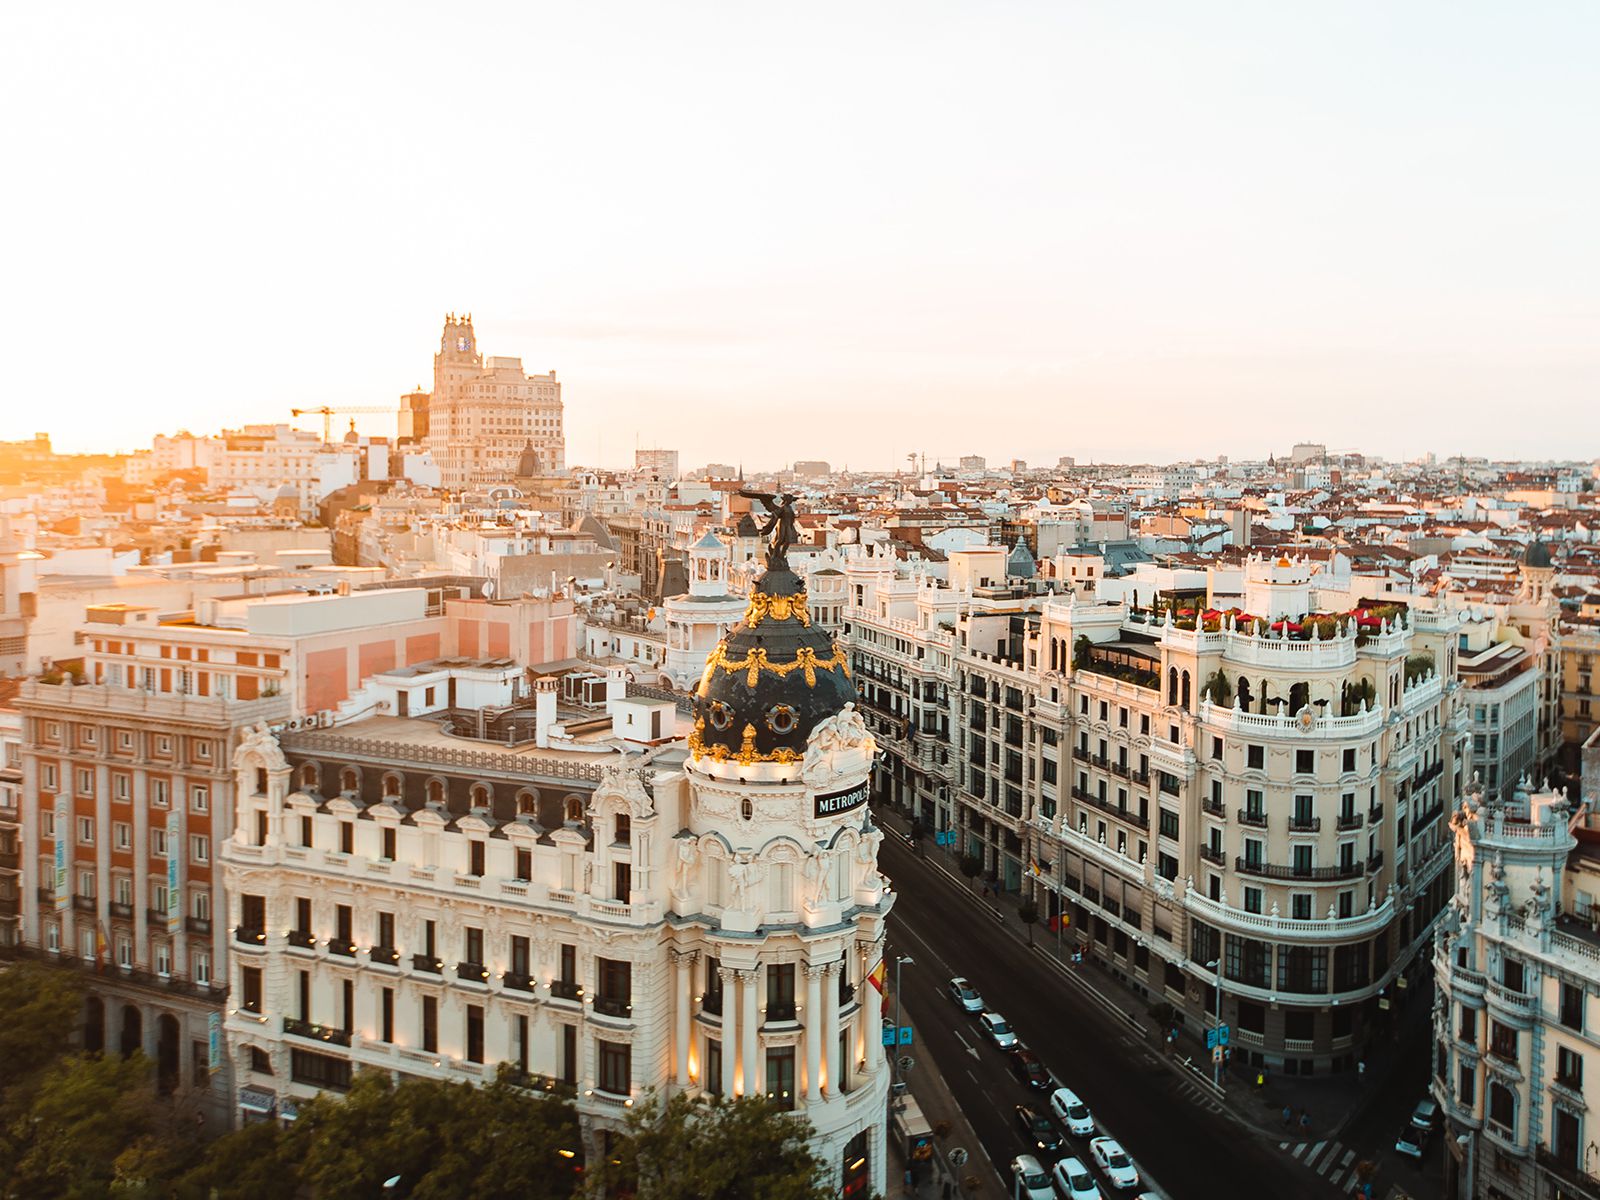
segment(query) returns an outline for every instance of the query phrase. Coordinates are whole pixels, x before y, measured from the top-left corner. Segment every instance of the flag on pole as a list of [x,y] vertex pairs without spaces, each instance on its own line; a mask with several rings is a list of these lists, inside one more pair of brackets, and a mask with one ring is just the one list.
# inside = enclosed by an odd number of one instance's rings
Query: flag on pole
[[95,964],[96,973],[103,972],[105,954],[108,948],[108,943],[104,923],[101,921],[96,923]]
[[880,959],[876,966],[869,972],[868,979],[878,991],[886,996],[886,964],[884,960]]

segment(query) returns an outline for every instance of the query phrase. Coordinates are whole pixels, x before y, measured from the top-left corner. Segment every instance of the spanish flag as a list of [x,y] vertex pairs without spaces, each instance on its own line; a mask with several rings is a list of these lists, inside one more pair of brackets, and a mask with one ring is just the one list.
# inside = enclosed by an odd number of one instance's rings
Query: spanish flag
[[886,964],[884,960],[880,959],[876,966],[869,972],[868,979],[878,991],[886,996]]

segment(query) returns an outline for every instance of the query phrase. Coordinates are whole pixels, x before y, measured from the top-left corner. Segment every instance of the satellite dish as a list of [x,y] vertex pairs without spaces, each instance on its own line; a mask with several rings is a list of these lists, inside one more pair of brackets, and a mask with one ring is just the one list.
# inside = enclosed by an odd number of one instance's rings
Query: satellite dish
[[493,598],[495,587],[493,580],[485,580],[480,589],[480,594],[485,598]]

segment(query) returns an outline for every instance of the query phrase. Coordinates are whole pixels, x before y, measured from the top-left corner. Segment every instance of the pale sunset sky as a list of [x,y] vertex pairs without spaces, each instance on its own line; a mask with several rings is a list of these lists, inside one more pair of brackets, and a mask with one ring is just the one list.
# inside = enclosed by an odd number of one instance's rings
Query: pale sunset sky
[[1304,438],[1401,458],[1428,450],[1536,458],[1600,456],[1600,5],[1579,3],[887,3],[739,4],[11,4],[0,18],[6,253],[0,263],[0,324],[8,345],[0,439],[49,430],[60,449],[137,449],[155,433],[289,420],[290,407],[390,404],[429,376],[445,312],[473,312],[481,349],[563,379],[570,463],[625,464],[636,445],[678,446],[688,467],[719,460],[762,470],[805,457],[858,467],[901,465],[907,455],[1131,461],[1263,456]]

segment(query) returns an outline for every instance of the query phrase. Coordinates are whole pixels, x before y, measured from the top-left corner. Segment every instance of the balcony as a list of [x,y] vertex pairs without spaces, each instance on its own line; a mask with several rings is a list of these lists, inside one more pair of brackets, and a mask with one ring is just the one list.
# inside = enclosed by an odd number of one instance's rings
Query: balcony
[[1359,829],[1364,825],[1365,821],[1363,814],[1353,812],[1339,815],[1336,822],[1336,829],[1341,832]]
[[1250,827],[1263,829],[1267,828],[1267,818],[1264,811],[1254,811],[1241,809],[1236,811],[1236,819],[1242,825]]
[[412,965],[413,971],[438,975],[442,974],[443,961],[434,955],[424,954],[413,954],[412,959]]
[[792,1001],[769,1002],[765,1009],[766,1024],[794,1022],[796,1018],[796,1003]]
[[210,935],[212,931],[212,923],[209,919],[192,916],[185,917],[185,928],[190,933],[200,935]]
[[1199,848],[1199,855],[1203,859],[1219,866],[1225,866],[1225,851],[1220,847],[1214,847],[1203,843]]
[[1086,790],[1075,787],[1071,790],[1073,797],[1081,802],[1092,806],[1102,812],[1135,825],[1141,829],[1148,830],[1149,826],[1148,819],[1132,811],[1114,806],[1110,801]]
[[285,1034],[336,1045],[348,1047],[352,1041],[350,1032],[320,1025],[299,1019],[284,1017],[282,1027]]
[[1207,814],[1225,819],[1226,811],[1225,806],[1222,802],[1213,800],[1208,798],[1202,801],[1202,810]]
[[631,1018],[632,1006],[629,998],[596,996],[593,1002],[593,1011],[598,1015],[626,1019]]
[[502,974],[501,979],[503,987],[514,990],[530,993],[535,991],[535,984],[531,976],[526,973],[509,971]]
[[108,906],[110,915],[115,918],[131,920],[133,916],[133,907],[132,903],[112,902]]
[[249,946],[260,947],[265,945],[266,933],[263,929],[252,928],[241,925],[236,927],[234,931],[234,941]]
[[295,929],[290,931],[287,936],[288,946],[305,949],[313,949],[316,944],[316,937],[307,931]]
[[486,966],[480,962],[476,962],[463,960],[458,962],[456,969],[457,981],[477,984],[487,983],[489,972]]
[[549,985],[550,996],[555,999],[560,999],[574,1001],[581,1001],[584,991],[581,985],[574,981],[561,979],[555,979]]
[[1383,850],[1378,850],[1368,857],[1366,868],[1369,872],[1376,872],[1381,869],[1385,860]]
[[0,851],[0,869],[16,870],[20,868],[20,853],[17,851]]
[[559,1080],[548,1076],[533,1074],[503,1063],[500,1069],[502,1078],[514,1086],[528,1090],[546,1093],[569,1099],[576,1098],[577,1092],[575,1083]]
[[723,993],[719,990],[703,993],[701,997],[701,1009],[703,1013],[720,1016],[723,1009]]
[[1304,817],[1290,816],[1287,823],[1289,832],[1294,833],[1320,833],[1322,824],[1320,817]]
[[1239,873],[1266,878],[1295,881],[1328,882],[1359,878],[1363,873],[1363,864],[1358,862],[1345,865],[1300,867],[1292,865],[1275,865],[1238,857],[1234,868]]
[[72,898],[72,907],[78,911],[93,914],[97,909],[95,897],[74,894]]
[[397,966],[399,959],[399,952],[394,946],[374,945],[369,952],[369,959],[374,965]]
[[355,957],[357,948],[353,942],[340,938],[335,938],[328,943],[328,952],[332,955],[351,958]]
[[1373,823],[1377,823],[1381,821],[1384,815],[1384,808],[1383,803],[1379,802],[1371,805],[1368,811],[1368,819]]

